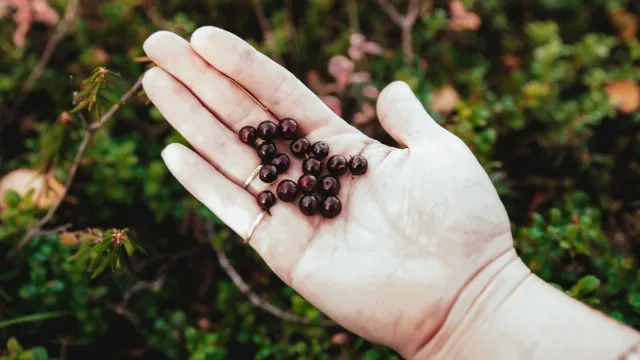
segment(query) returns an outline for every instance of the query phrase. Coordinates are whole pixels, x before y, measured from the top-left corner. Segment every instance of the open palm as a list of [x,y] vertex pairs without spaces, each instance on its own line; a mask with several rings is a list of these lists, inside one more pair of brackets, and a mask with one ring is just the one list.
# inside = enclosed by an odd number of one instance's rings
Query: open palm
[[[261,211],[254,196],[266,188],[276,188],[255,178],[245,191],[243,183],[260,163],[255,150],[241,143],[237,135],[239,129],[269,119],[291,117],[298,121],[302,133],[312,142],[323,140],[330,145],[330,154],[363,155],[369,160],[369,171],[361,177],[341,176],[343,212],[337,218],[307,217],[298,210],[297,203],[277,203],[256,229],[249,243],[275,273],[314,305],[346,328],[373,341],[386,344],[409,354],[436,333],[461,290],[489,263],[513,251],[509,220],[490,180],[471,152],[460,140],[433,121],[404,82],[391,83],[380,95],[377,107],[380,121],[387,131],[407,148],[399,149],[386,146],[366,136],[337,116],[293,75],[234,35],[218,28],[204,27],[194,32],[190,43],[169,32],[154,33],[143,45],[147,54],[159,67],[148,70],[143,82],[146,93],[170,123],[186,138],[199,154],[179,145],[171,145],[162,153],[168,168],[185,187],[239,235],[245,238],[251,225]],[[278,178],[299,179],[300,163],[294,160],[289,170]],[[263,106],[228,79],[233,79],[255,97]]]

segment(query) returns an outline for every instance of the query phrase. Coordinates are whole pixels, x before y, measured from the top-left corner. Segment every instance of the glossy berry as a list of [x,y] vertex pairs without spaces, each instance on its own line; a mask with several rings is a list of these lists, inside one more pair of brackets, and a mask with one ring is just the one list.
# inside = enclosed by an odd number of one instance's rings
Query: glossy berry
[[306,195],[301,198],[299,202],[299,207],[302,213],[308,216],[312,216],[318,213],[320,204],[320,202],[316,196],[312,195]]
[[315,176],[308,174],[301,176],[298,181],[298,189],[301,193],[306,194],[312,194],[315,190],[317,182],[317,180]]
[[318,176],[322,173],[323,165],[321,161],[315,158],[309,158],[305,160],[304,160],[302,165],[303,171],[303,173]]
[[298,188],[295,182],[287,179],[281,181],[278,185],[276,191],[278,198],[284,202],[290,202],[294,201],[298,193]]
[[345,157],[341,155],[334,155],[328,159],[327,164],[327,169],[330,174],[336,177],[343,175],[348,169],[348,163]]
[[298,131],[298,126],[297,122],[293,119],[289,118],[285,118],[279,123],[278,128],[278,132],[281,137],[286,140],[290,140],[296,137],[297,129]]
[[270,183],[274,182],[277,178],[278,176],[278,172],[275,166],[271,165],[264,165],[260,168],[259,172],[259,176],[262,181],[266,183]]
[[275,156],[276,152],[276,145],[270,142],[265,142],[261,144],[260,144],[257,151],[259,156],[263,161],[263,163],[267,163]]
[[276,202],[277,201],[275,196],[271,191],[267,190],[265,190],[258,194],[256,198],[259,205],[261,209],[265,210],[269,210]]
[[308,153],[310,146],[310,145],[309,141],[305,138],[299,138],[291,143],[290,148],[290,149],[292,153],[295,157],[303,159]]
[[354,175],[360,175],[365,174],[368,168],[368,162],[365,157],[364,157],[360,155],[355,155],[349,162],[349,168],[350,172]]
[[321,160],[327,157],[329,152],[329,147],[327,143],[323,141],[319,141],[315,143],[314,143],[311,149],[313,155],[316,159]]
[[278,132],[278,128],[276,124],[273,122],[268,120],[262,122],[258,125],[257,132],[257,136],[262,139],[266,141],[269,141],[274,140]]
[[253,146],[257,137],[256,129],[250,126],[246,126],[242,128],[241,128],[238,134],[241,141],[245,144]]
[[341,184],[335,177],[328,175],[321,177],[319,184],[319,189],[322,194],[329,196],[337,196],[341,188]]
[[277,154],[271,159],[270,164],[274,166],[275,166],[279,174],[281,174],[287,171],[290,165],[290,161],[289,157],[285,154]]
[[342,207],[341,201],[337,198],[332,196],[328,196],[323,202],[320,209],[321,214],[326,218],[334,218],[340,214]]

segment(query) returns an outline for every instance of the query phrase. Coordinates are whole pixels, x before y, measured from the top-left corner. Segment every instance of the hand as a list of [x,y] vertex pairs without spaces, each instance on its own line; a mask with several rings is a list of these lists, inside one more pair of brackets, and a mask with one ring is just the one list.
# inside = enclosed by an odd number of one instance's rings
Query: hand
[[[341,177],[343,210],[335,220],[304,216],[294,204],[279,202],[261,222],[249,242],[279,277],[327,315],[348,329],[372,341],[391,346],[409,358],[437,333],[461,291],[488,266],[499,259],[515,257],[507,214],[488,176],[463,142],[440,126],[429,116],[406,84],[395,81],[380,93],[377,106],[378,117],[383,126],[405,149],[389,147],[364,135],[335,114],[293,75],[233,34],[214,27],[204,27],[194,32],[190,43],[171,33],[161,32],[152,35],[143,45],[147,54],[159,67],[148,70],[143,82],[147,95],[172,125],[186,138],[199,154],[177,144],[166,147],[163,157],[169,169],[184,186],[241,237],[246,238],[248,229],[261,211],[254,196],[265,188],[275,189],[256,178],[245,191],[242,185],[259,163],[255,150],[239,142],[237,133],[240,128],[271,118],[268,112],[228,79],[224,73],[245,88],[278,118],[292,117],[299,122],[302,132],[312,142],[323,140],[330,145],[330,154],[363,155],[369,160],[369,170],[364,176],[352,177],[347,174]],[[289,172],[279,177],[295,180],[301,175],[299,162],[293,161]]]

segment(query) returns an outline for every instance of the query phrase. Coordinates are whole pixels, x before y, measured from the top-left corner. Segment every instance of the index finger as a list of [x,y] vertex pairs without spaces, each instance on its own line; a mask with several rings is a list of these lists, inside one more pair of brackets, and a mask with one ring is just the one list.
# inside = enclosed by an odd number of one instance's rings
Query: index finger
[[208,26],[200,28],[194,32],[190,40],[193,49],[204,59],[214,67],[234,80],[247,90],[271,112],[279,119],[289,117],[294,118],[298,122],[304,133],[308,134],[323,127],[329,126],[340,132],[353,131],[359,132],[339,117],[294,75],[243,40],[237,36],[219,28]]

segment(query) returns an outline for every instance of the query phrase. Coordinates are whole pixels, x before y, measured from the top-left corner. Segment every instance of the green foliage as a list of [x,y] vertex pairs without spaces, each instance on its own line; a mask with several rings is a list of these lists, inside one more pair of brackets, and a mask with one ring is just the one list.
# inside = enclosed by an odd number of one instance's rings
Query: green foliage
[[[6,42],[0,52],[0,175],[22,168],[49,170],[63,182],[69,175],[79,146],[89,131],[91,138],[68,196],[45,229],[71,222],[73,231],[36,234],[19,253],[0,264],[0,332],[7,347],[0,350],[0,359],[86,358],[98,353],[110,358],[221,359],[226,358],[289,359],[333,359],[337,358],[396,359],[395,353],[333,328],[285,322],[255,307],[218,266],[213,248],[224,250],[252,290],[278,307],[315,321],[323,318],[319,311],[278,280],[247,247],[236,246],[231,232],[172,178],[160,159],[160,151],[169,142],[187,143],[141,95],[133,96],[98,130],[97,123],[147,68],[141,43],[160,27],[188,38],[197,27],[212,24],[233,31],[288,68],[320,95],[336,97],[345,120],[383,142],[396,146],[366,109],[376,104],[372,93],[394,80],[406,80],[436,121],[466,141],[496,185],[512,219],[517,249],[525,262],[539,276],[574,297],[636,327],[640,327],[640,273],[638,269],[640,154],[640,112],[622,113],[606,90],[611,82],[623,80],[640,81],[640,42],[615,19],[621,13],[638,14],[636,3],[626,0],[463,1],[483,22],[477,30],[453,31],[446,2],[426,1],[412,32],[412,53],[406,63],[398,28],[374,1],[321,0],[300,2],[210,0],[197,2],[108,0],[86,6],[30,91],[22,90],[54,30],[35,25],[22,49]],[[1,195],[6,205],[0,212],[0,255],[12,251],[47,210],[37,207],[33,191],[22,196],[11,190]],[[353,62],[365,80],[339,86],[327,69],[331,57],[350,55],[351,34],[360,32],[383,49]],[[440,111],[438,90],[449,85],[459,96],[449,111]],[[10,17],[0,18],[0,37],[10,40],[16,27]],[[271,31],[267,37],[255,20],[261,3]],[[215,223],[214,239],[203,239],[203,221]],[[68,0],[49,1],[62,14]]]

